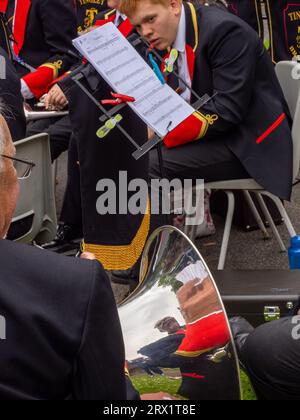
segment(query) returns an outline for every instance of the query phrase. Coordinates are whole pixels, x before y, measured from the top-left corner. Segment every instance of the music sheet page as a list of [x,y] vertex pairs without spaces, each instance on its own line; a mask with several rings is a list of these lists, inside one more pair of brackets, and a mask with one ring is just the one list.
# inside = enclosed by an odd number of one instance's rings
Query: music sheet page
[[146,124],[154,130],[159,136],[163,137],[193,113],[194,109],[166,84],[163,85],[152,69],[142,58],[138,53],[120,32],[111,22],[78,38],[73,40],[73,44],[79,51],[93,66],[96,70],[112,88],[114,92],[134,97],[136,101],[128,104]]

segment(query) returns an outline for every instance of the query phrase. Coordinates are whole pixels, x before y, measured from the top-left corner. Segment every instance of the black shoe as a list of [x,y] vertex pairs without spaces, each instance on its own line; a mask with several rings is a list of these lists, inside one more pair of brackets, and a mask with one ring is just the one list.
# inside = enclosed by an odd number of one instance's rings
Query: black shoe
[[54,252],[63,253],[79,248],[82,237],[82,230],[78,226],[62,223],[58,225],[57,230],[56,236],[52,242],[42,245],[42,248],[49,250]]

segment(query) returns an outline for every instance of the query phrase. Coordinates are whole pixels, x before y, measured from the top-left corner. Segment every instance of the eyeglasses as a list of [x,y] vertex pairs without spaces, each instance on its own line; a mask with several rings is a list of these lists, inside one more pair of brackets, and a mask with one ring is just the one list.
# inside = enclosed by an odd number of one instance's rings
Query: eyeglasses
[[28,178],[31,174],[32,170],[36,165],[36,164],[30,161],[19,159],[9,156],[1,154],[1,157],[9,159],[13,161],[14,166],[16,170],[18,179],[24,179]]

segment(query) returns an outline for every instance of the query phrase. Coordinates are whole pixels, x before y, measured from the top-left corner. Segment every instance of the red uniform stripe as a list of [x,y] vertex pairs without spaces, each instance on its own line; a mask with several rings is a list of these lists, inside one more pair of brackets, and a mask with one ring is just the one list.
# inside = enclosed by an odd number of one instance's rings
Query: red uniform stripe
[[266,138],[267,137],[282,123],[285,118],[285,114],[283,113],[274,124],[270,127],[269,128],[264,134],[257,139],[256,143],[259,144],[263,142]]
[[0,0],[0,13],[5,13],[7,9],[8,1],[9,0]]
[[18,0],[16,3],[15,9],[14,26],[14,38],[16,42],[14,44],[14,50],[17,55],[19,55],[24,43],[26,29],[27,21],[28,16],[31,5],[31,0]]

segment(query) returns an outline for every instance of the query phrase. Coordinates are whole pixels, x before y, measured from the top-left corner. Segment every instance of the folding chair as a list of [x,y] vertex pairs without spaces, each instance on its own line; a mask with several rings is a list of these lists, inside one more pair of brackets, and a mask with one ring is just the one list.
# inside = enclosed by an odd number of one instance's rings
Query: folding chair
[[20,180],[20,194],[16,210],[13,219],[11,228],[9,233],[9,237],[14,240],[25,243],[30,243],[33,239],[40,243],[50,242],[55,237],[57,224],[55,200],[52,169],[49,144],[49,138],[48,134],[42,133],[19,141],[15,143],[17,153],[17,157],[31,161],[36,164],[29,177]]
[[[238,180],[222,181],[204,184],[206,189],[215,190],[221,190],[225,192],[228,198],[228,208],[226,220],[218,266],[219,271],[224,269],[226,260],[235,206],[235,199],[233,191],[242,190],[259,225],[265,236],[269,236],[258,212],[254,204],[249,191],[255,193],[267,220],[279,244],[282,251],[287,251],[283,242],[272,218],[262,196],[268,196],[276,205],[281,215],[291,237],[295,236],[296,232],[281,200],[272,194],[266,191],[253,179],[244,179]],[[299,98],[300,78],[295,77],[296,73],[300,75],[300,64],[292,61],[285,61],[277,64],[276,71],[278,77],[290,110],[293,120],[292,134],[294,154],[293,155],[293,179],[296,183],[300,167],[300,102]]]

